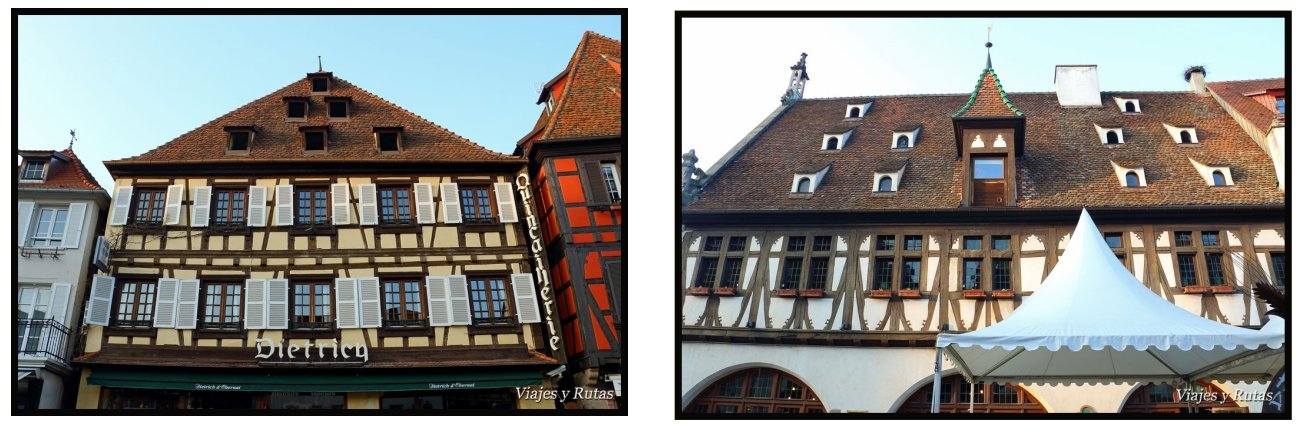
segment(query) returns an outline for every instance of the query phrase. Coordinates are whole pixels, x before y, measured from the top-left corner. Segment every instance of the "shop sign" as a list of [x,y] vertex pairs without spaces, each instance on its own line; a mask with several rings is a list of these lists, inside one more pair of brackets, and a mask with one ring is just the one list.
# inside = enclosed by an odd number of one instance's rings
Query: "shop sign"
[[428,383],[428,390],[440,390],[463,389],[469,389],[476,388],[476,383],[469,383],[454,382],[450,383]]
[[277,341],[261,338],[255,340],[257,354],[254,358],[261,359],[269,359],[273,357],[279,359],[295,359],[299,357],[306,359],[311,359],[313,354],[312,347],[316,348],[317,358],[322,359],[332,358],[345,360],[355,358],[361,358],[364,362],[368,362],[368,348],[364,343],[354,344],[344,344],[340,346],[338,340],[334,339],[329,342],[319,341],[315,344],[311,341],[307,342],[305,346],[301,347],[296,344],[285,345],[283,339]]
[[533,257],[536,282],[541,286],[540,297],[545,309],[545,321],[548,326],[549,338],[548,343],[551,351],[558,357],[563,357],[560,349],[561,335],[558,330],[558,320],[555,315],[555,303],[552,284],[549,279],[548,264],[545,257],[545,249],[540,230],[540,225],[533,207],[533,199],[531,195],[531,183],[526,169],[517,174],[516,185],[524,208],[531,253]]

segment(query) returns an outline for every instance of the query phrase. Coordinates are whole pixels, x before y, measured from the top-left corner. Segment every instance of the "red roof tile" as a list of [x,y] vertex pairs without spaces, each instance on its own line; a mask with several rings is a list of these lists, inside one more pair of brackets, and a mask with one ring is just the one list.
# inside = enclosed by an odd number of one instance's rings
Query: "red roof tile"
[[1009,101],[993,69],[988,68],[981,74],[981,78],[966,105],[961,108],[953,117],[969,118],[974,117],[1013,117],[1020,116],[1021,112]]
[[71,162],[54,161],[46,167],[52,168],[47,172],[46,180],[40,183],[18,183],[19,188],[69,189],[92,190],[104,190],[72,150],[69,148],[59,152],[69,158]]
[[564,71],[557,76],[545,90],[551,90],[554,84],[561,81],[565,82],[561,92],[555,96],[557,103],[554,114],[541,113],[536,127],[518,143],[525,148],[534,141],[541,141],[599,137],[619,137],[622,133],[622,100],[621,96],[622,74],[622,47],[621,42],[587,30]]
[[[1022,112],[1026,122],[1024,155],[1017,159],[1018,206],[1022,208],[1053,208],[1185,205],[1283,205],[1284,193],[1277,188],[1269,157],[1213,99],[1186,92],[1103,92],[1102,97],[1141,98],[1142,114],[1123,114],[1113,102],[1098,108],[1060,108],[1055,93],[1011,93],[1006,98]],[[970,101],[967,94],[952,94],[800,100],[707,182],[696,202],[684,208],[686,212],[765,211],[849,211],[959,208],[964,171],[954,143],[952,115]],[[843,115],[845,104],[875,103],[840,151],[820,151],[822,134],[845,123]],[[789,193],[794,173],[806,168],[810,159],[835,165],[812,196],[792,198]],[[1229,165],[1235,184],[1232,188],[1209,188],[1188,158],[1207,164]],[[874,195],[870,190],[874,171],[891,169],[905,161],[909,163],[893,195]],[[1144,166],[1148,188],[1123,189],[1109,161],[1131,167]],[[923,129],[911,150],[891,150],[892,131],[918,123]],[[1163,126],[1194,123],[1200,145],[1178,146]],[[1109,147],[1101,143],[1093,124],[1123,127],[1125,144]],[[984,77],[981,92],[988,92]]]
[[1246,94],[1254,94],[1272,89],[1286,89],[1285,79],[1276,78],[1274,79],[1265,79],[1219,82],[1207,83],[1207,87],[1217,95],[1233,109],[1240,113],[1243,117],[1261,133],[1267,134],[1274,120],[1280,116],[1267,106],[1257,101]]
[[[259,162],[285,162],[391,161],[408,162],[469,163],[481,162],[504,163],[521,162],[518,158],[491,151],[445,129],[340,78],[332,77],[329,95],[310,95],[309,78],[305,77],[234,110],[143,154],[118,160],[106,161],[107,166],[156,163]],[[256,133],[247,156],[226,155],[228,126],[255,126]],[[305,155],[300,126],[329,126],[327,153]],[[379,153],[373,135],[375,127],[403,127],[401,153]],[[327,121],[325,97],[351,97],[348,121]],[[309,100],[307,122],[287,122],[284,97],[303,97]]]

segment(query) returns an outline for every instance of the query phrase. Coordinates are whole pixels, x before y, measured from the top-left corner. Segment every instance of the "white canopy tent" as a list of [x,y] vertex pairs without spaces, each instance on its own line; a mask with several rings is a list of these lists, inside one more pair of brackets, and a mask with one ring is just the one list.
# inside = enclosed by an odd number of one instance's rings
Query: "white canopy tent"
[[[1202,379],[1233,381],[1269,381],[1283,366],[1284,321],[1271,315],[1265,327],[1259,330],[1237,327],[1202,318],[1159,297],[1142,284],[1116,259],[1085,209],[1061,258],[1040,287],[1002,322],[968,333],[938,335],[936,345],[972,384],[981,381],[1018,384],[1059,384],[1160,383],[1189,384]],[[936,368],[934,396],[938,396],[939,373]],[[935,400],[932,411],[939,409]]]

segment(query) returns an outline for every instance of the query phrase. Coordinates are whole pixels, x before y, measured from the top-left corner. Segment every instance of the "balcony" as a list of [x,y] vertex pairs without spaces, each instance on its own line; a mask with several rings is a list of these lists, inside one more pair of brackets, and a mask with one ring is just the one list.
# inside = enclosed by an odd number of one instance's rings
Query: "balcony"
[[20,359],[40,359],[66,366],[69,346],[68,338],[70,333],[68,327],[54,320],[19,320],[17,326],[19,347],[18,352]]

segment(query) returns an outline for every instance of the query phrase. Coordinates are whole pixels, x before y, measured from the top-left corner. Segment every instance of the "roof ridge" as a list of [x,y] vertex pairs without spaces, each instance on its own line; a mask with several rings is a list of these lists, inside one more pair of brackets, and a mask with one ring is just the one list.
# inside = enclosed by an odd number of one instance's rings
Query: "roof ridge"
[[340,77],[335,77],[341,82],[346,83],[358,91],[373,97],[391,107],[410,115],[415,118],[423,121],[469,144],[473,147],[487,152],[512,159],[516,157],[497,152],[482,146],[434,122],[404,108],[393,103],[384,98]]
[[558,105],[555,106],[550,117],[548,119],[543,133],[536,138],[539,140],[544,140],[553,132],[563,107],[568,104],[569,99],[569,95],[574,86],[574,78],[581,62],[581,56],[585,51],[589,43],[590,38],[589,35],[594,35],[594,32],[587,30],[584,35],[565,69],[562,73],[569,75],[569,80],[566,84]]
[[612,38],[601,34],[591,30],[586,30],[584,33],[584,38],[588,36],[593,36],[597,37],[613,42],[621,44],[621,41]]
[[83,183],[95,189],[103,190],[103,188],[97,181],[88,169],[71,148],[70,147],[60,152],[70,157],[72,165],[76,167],[79,177]]
[[1274,80],[1280,80],[1285,81],[1285,77],[1271,77],[1269,78],[1243,79],[1239,80],[1230,80],[1222,81],[1206,82],[1207,85],[1213,84],[1230,83],[1255,82],[1259,81]]
[[[798,102],[809,101],[819,101],[850,100],[859,99],[868,101],[881,98],[935,97],[952,96],[967,96],[967,93],[917,93],[915,94],[864,95],[854,96],[826,97],[807,97],[803,98]],[[1098,93],[1105,94],[1115,94],[1119,93],[1136,94],[1150,93],[1165,94],[1173,94],[1182,93],[1191,94],[1191,92],[1186,90],[1103,90]],[[1004,92],[1008,95],[1028,95],[1055,94],[1055,91],[1028,91],[1024,92]]]
[[998,90],[998,95],[1005,105],[1017,116],[1022,116],[1024,115],[1015,105],[1011,103],[996,74],[992,67],[987,67],[981,74],[974,91],[972,92],[969,100],[961,109],[952,115],[952,117],[958,117],[965,113],[975,102],[988,75],[991,75]]

